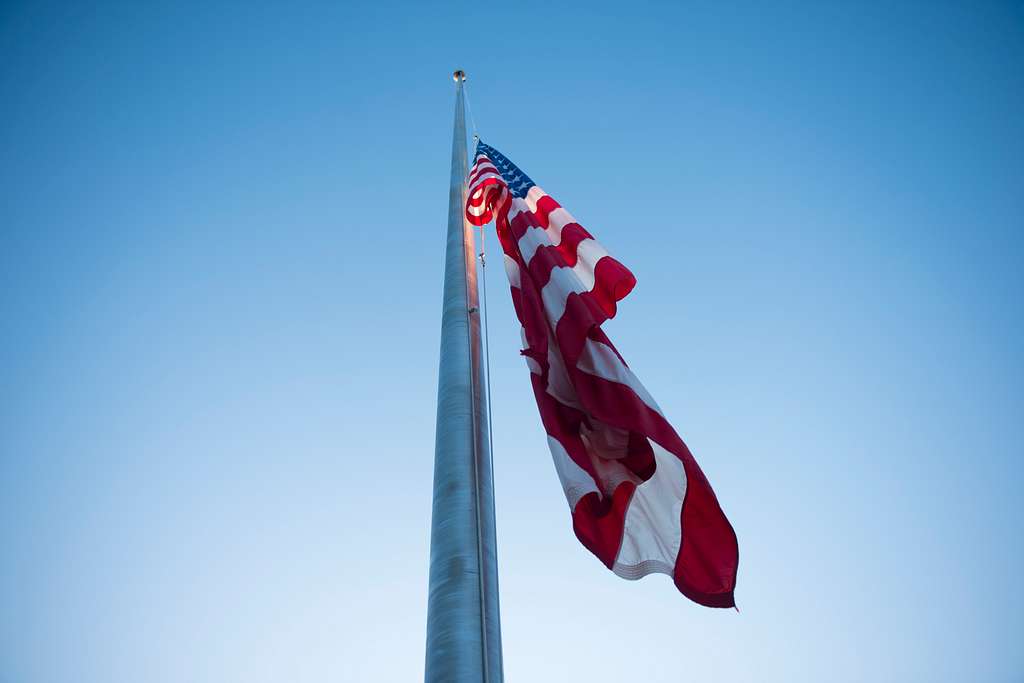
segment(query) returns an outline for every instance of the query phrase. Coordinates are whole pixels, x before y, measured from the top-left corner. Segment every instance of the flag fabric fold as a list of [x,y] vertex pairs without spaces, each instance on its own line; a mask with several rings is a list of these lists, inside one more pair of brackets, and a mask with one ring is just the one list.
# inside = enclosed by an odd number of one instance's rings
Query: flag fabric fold
[[613,257],[561,206],[500,152],[480,141],[468,181],[466,218],[478,227],[494,220],[502,249],[514,307],[522,328],[523,350],[553,461],[571,510],[574,532],[583,544],[617,575],[634,580],[652,573],[669,574],[679,591],[702,606],[733,607],[738,558],[736,535],[690,451],[600,327],[637,283],[631,272]]

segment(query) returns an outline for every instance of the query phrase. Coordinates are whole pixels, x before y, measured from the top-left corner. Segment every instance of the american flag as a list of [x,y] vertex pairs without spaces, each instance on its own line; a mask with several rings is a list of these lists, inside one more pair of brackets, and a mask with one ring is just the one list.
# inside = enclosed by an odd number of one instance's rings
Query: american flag
[[615,574],[634,580],[655,572],[670,575],[679,591],[695,602],[712,607],[733,607],[738,558],[736,534],[722,511],[713,490],[685,444],[600,327],[616,314],[616,306],[637,283],[632,273],[616,260],[561,206],[500,152],[480,141],[469,177],[466,213],[468,220],[479,227],[495,219],[516,314],[522,327],[523,350],[553,460],[571,510],[574,531],[581,542]]

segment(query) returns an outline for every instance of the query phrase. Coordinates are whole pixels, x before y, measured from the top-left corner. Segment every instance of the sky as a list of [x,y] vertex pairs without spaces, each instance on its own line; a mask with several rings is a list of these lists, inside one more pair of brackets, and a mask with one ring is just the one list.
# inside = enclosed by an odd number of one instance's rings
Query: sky
[[576,541],[534,404],[503,272],[487,272],[504,666],[509,681],[1024,681],[1024,306],[1024,9],[1018,2],[839,3],[7,3],[0,11],[0,683],[404,681],[422,679],[442,272],[456,67],[465,69],[476,130],[569,209],[639,280],[606,331],[696,455],[739,535],[738,612],[703,608],[682,598],[664,575],[627,582],[610,573]]

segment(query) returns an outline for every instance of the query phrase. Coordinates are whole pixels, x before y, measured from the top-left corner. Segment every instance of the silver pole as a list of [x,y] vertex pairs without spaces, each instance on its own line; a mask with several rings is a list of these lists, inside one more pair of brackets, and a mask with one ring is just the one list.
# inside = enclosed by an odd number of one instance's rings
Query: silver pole
[[428,600],[425,680],[429,683],[499,683],[503,680],[498,593],[493,481],[490,463],[488,414],[483,389],[482,351],[474,231],[463,215],[466,192],[467,157],[463,85],[466,74],[457,70],[454,74],[456,98],[442,312]]

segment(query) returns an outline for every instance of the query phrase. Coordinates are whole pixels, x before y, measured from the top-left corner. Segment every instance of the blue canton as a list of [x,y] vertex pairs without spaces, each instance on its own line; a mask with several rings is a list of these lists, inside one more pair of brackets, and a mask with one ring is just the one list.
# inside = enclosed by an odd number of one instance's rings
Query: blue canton
[[495,149],[479,140],[477,147],[476,155],[485,154],[498,169],[514,197],[524,198],[535,183],[506,157]]

